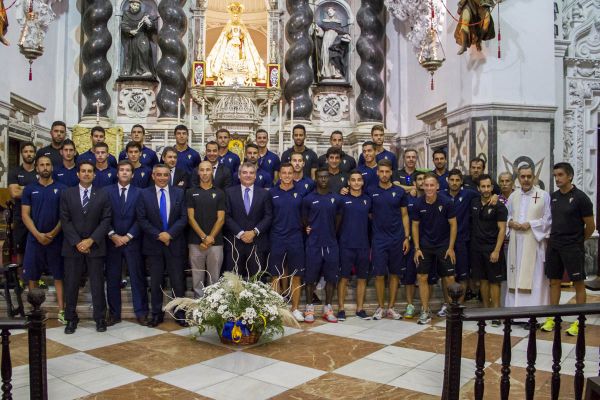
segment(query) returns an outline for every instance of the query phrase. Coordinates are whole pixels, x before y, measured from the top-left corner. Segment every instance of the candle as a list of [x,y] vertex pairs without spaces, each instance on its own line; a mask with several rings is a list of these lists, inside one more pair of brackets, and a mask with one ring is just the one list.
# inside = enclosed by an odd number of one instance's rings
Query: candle
[[192,113],[193,107],[193,100],[191,96],[190,95],[188,114],[189,112],[189,129],[192,130],[193,112]]
[[181,115],[181,98],[178,98],[177,107],[177,125],[181,124],[180,123]]
[[292,144],[293,142],[293,135],[294,117],[294,100],[291,100],[290,107],[290,138]]
[[201,114],[201,121],[202,125],[201,130],[201,147],[204,147],[205,145],[205,101],[203,97],[202,101]]
[[279,106],[279,138],[278,151],[280,156],[282,155],[283,151],[283,101],[284,100],[280,99]]
[[[271,131],[270,133],[271,114],[271,100],[269,97],[267,104],[267,133],[270,135]],[[270,146],[270,136],[267,137],[269,137],[269,143],[268,143]]]

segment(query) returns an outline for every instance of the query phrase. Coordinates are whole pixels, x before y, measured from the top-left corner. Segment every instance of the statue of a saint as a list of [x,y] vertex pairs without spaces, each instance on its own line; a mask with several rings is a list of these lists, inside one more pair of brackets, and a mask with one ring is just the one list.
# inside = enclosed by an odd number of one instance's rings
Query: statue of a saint
[[152,50],[152,35],[156,33],[157,29],[157,17],[142,13],[142,5],[140,0],[129,0],[128,8],[123,14],[121,24],[121,30],[123,50],[123,60],[120,78],[129,78],[156,79],[156,75]]
[[320,25],[316,25],[315,32],[318,37],[322,37],[322,43],[320,47],[320,59],[317,63],[318,73],[321,79],[343,79],[346,74],[346,52],[351,38],[346,29],[342,26],[342,22],[336,15],[336,10],[332,7],[328,7],[326,11],[326,15],[322,20]]
[[3,0],[0,0],[0,43],[5,44],[3,45],[9,46],[9,41],[4,37],[7,33],[8,25],[8,19],[6,10],[3,3]]
[[492,40],[495,36],[494,24],[491,14],[491,10],[495,4],[495,0],[460,0],[458,4],[458,13],[460,16],[458,24],[455,30],[454,36],[456,41],[461,47],[457,54],[461,56],[472,44],[476,45],[477,50],[481,51],[481,42],[485,40]]

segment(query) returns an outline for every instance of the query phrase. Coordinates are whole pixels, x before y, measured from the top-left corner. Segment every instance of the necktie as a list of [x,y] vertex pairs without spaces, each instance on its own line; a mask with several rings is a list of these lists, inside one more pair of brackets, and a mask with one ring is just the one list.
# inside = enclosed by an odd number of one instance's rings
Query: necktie
[[243,202],[244,200],[244,205],[246,213],[249,214],[250,210],[251,204],[249,193],[250,193],[250,188],[245,188]]
[[125,207],[126,201],[126,188],[121,188],[120,201],[121,209],[122,211]]
[[159,210],[160,208],[160,214],[163,226],[163,231],[167,232],[168,228],[167,207],[166,195],[165,194],[165,189],[160,189],[161,193],[160,202]]
[[171,169],[170,174],[170,185],[173,186],[174,184],[174,175],[175,169]]
[[84,193],[82,201],[82,207],[85,214],[87,211],[87,206],[89,202],[88,189],[84,189]]

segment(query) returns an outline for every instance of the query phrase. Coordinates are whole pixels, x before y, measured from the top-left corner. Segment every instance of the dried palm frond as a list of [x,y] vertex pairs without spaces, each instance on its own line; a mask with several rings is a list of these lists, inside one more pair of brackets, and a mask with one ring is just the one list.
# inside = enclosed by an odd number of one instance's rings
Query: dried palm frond
[[281,316],[282,322],[284,326],[294,327],[296,328],[300,328],[300,326],[289,309],[285,308],[278,308],[279,315]]
[[181,310],[186,311],[190,308],[196,304],[196,300],[191,298],[179,297],[181,298],[176,298],[172,300],[166,305],[164,306],[163,310],[169,312],[174,313]]
[[236,295],[239,295],[244,289],[243,280],[241,276],[231,272],[226,272],[223,274],[223,278],[227,284],[228,285],[232,288],[232,292]]

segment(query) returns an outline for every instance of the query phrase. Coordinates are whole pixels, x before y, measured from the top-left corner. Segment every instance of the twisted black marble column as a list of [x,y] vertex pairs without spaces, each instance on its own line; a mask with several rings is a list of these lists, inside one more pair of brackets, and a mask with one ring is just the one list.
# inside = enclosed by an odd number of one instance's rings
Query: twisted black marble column
[[384,96],[384,86],[381,76],[384,63],[383,38],[384,34],[383,11],[384,4],[383,0],[362,0],[357,15],[357,23],[361,29],[361,33],[356,45],[357,51],[361,59],[361,63],[355,75],[361,91],[356,101],[356,109],[361,122],[381,122],[383,117],[379,107]]
[[[186,0],[162,0],[159,5],[158,10],[164,24],[158,34],[158,44],[162,52],[162,56],[156,67],[157,74],[161,83],[161,87],[157,97],[157,106],[160,111],[160,117],[164,118],[167,117],[172,118],[177,116],[177,111],[178,99],[184,96],[186,89],[186,78],[182,72],[182,68],[186,61],[187,54],[187,50],[182,40],[187,28],[187,20],[182,5]],[[184,113],[184,108],[182,104],[182,116]]]
[[309,120],[311,115],[313,106],[311,98],[309,94],[309,88],[313,80],[313,71],[309,63],[309,59],[313,50],[313,43],[308,31],[313,20],[313,13],[310,7],[308,0],[286,0],[286,6],[290,17],[286,25],[286,38],[290,46],[285,55],[285,67],[289,75],[284,90],[284,95],[288,103],[294,102],[294,119],[298,119]]
[[113,9],[110,0],[85,0],[82,20],[82,25],[85,35],[85,40],[81,51],[82,60],[86,70],[81,79],[81,89],[86,101],[83,115],[96,115],[97,110],[94,104],[98,99],[102,104],[99,109],[100,116],[106,117],[111,104],[111,98],[106,89],[106,85],[112,73],[112,68],[106,57],[108,51],[112,43],[112,37],[108,29],[107,24],[112,14]]

